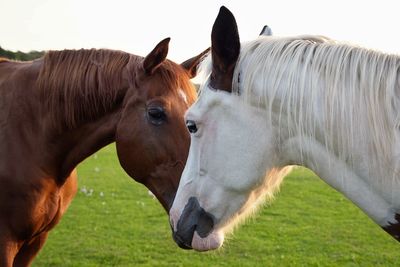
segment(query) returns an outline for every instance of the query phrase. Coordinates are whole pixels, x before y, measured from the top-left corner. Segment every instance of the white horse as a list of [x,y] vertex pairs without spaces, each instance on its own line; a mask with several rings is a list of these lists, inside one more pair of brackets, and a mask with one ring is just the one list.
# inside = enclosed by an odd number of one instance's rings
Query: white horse
[[234,16],[223,6],[213,26],[211,56],[204,64],[209,77],[201,87],[201,95],[195,104],[187,111],[186,118],[191,137],[190,152],[170,214],[170,219],[175,241],[183,248],[193,248],[200,251],[215,249],[222,245],[225,233],[241,218],[267,197],[271,197],[293,165],[301,165],[313,170],[324,181],[347,197],[393,237],[400,241],[400,57],[336,42],[320,36],[308,36],[289,38],[262,36],[241,46]]

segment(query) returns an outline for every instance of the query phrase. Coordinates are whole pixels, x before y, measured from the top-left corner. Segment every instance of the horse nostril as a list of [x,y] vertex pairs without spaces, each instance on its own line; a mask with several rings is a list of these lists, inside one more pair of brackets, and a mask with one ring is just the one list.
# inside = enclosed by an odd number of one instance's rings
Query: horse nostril
[[212,215],[204,210],[205,209],[201,209],[199,213],[198,223],[197,224],[196,231],[200,237],[204,238],[205,237],[211,232],[214,226],[214,220]]

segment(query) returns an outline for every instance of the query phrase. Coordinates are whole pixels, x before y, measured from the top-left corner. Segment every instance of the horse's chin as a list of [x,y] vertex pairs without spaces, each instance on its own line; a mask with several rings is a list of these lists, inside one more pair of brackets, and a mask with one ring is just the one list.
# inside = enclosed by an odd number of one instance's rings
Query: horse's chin
[[221,232],[214,231],[210,233],[210,234],[203,238],[199,236],[197,232],[195,231],[193,236],[192,243],[191,245],[193,249],[200,252],[218,249],[219,248],[221,247],[224,241],[224,234]]

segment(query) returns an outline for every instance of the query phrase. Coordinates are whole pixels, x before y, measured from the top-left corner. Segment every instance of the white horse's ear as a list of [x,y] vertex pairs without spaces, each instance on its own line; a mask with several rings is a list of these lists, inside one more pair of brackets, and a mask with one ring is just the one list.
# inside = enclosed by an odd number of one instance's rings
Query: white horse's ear
[[222,6],[212,28],[211,40],[212,42],[211,50],[212,56],[212,72],[210,84],[214,88],[231,92],[232,88],[232,81],[234,68],[240,52],[240,40],[236,21],[233,15],[226,7]]
[[261,31],[259,35],[260,36],[272,36],[272,32],[271,28],[267,25],[265,25]]
[[195,77],[197,73],[197,69],[199,64],[208,54],[210,50],[210,48],[207,48],[207,49],[198,55],[187,60],[180,64],[186,71],[187,69],[190,78],[194,78]]
[[170,40],[170,38],[166,38],[158,43],[154,49],[146,56],[143,62],[143,67],[146,73],[150,75],[153,74],[156,69],[160,66],[163,61],[165,61],[168,53],[168,49]]

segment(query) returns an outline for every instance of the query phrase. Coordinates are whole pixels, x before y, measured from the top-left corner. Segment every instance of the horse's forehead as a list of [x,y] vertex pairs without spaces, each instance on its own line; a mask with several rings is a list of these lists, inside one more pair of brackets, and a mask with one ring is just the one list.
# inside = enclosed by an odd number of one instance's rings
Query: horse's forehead
[[221,92],[216,91],[208,88],[203,88],[197,100],[189,109],[187,113],[188,116],[200,117],[201,116],[208,111],[213,108],[217,108],[222,105],[223,99],[224,96],[220,96]]
[[158,74],[154,74],[150,76],[146,76],[144,85],[145,84],[147,84],[147,86],[149,86],[154,90],[166,90],[170,91],[170,90],[174,89],[175,85],[174,79],[170,78],[166,78]]
[[164,79],[158,75],[154,75],[148,76],[147,75],[143,77],[139,77],[135,82],[133,86],[137,92],[145,98],[149,99],[157,97],[168,97],[172,93],[177,90],[175,85],[169,81],[168,81]]

